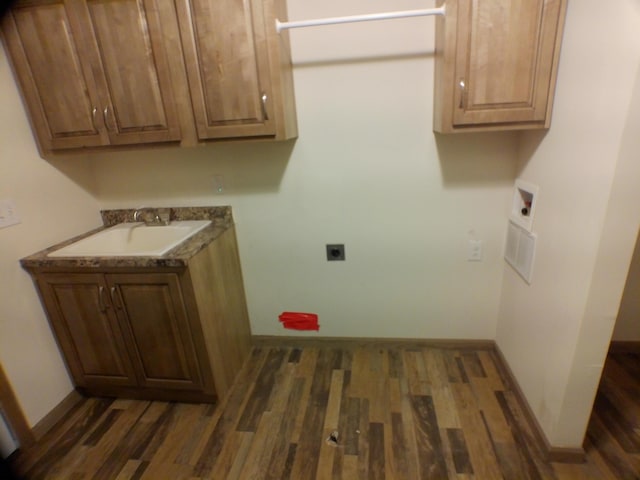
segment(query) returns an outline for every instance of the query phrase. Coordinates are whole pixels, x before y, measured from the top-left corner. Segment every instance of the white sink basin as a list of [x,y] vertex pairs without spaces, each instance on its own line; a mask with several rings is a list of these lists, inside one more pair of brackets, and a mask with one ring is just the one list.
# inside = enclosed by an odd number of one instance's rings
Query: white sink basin
[[51,257],[104,256],[161,256],[185,240],[211,224],[210,220],[195,220],[193,221],[173,221],[169,225],[155,226],[148,226],[143,223],[122,223],[96,233],[48,254]]

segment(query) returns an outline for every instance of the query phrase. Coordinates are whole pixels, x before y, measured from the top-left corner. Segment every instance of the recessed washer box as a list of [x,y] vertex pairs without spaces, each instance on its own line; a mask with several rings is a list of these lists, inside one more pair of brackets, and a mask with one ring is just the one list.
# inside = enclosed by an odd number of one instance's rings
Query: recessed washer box
[[517,179],[515,183],[510,220],[519,226],[530,232],[532,231],[533,220],[538,199],[539,187],[533,184]]

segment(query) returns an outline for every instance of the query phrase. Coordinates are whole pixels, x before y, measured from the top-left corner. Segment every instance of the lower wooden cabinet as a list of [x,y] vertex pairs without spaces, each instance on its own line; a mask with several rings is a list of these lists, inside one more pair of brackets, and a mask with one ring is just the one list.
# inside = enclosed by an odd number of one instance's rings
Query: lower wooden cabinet
[[110,274],[106,276],[115,310],[121,326],[127,349],[130,353],[140,386],[151,387],[189,389],[198,389],[202,387],[200,369],[186,310],[176,274],[151,274]]
[[41,274],[37,278],[43,300],[48,312],[52,327],[67,361],[68,367],[78,387],[89,387],[93,385],[133,386],[138,383],[131,359],[128,353],[121,328],[110,303],[106,298],[108,289],[104,275],[98,274]]
[[39,283],[58,338],[63,346],[70,369],[78,386],[107,385],[138,385],[146,387],[189,389],[200,389],[202,385],[198,359],[195,350],[176,273],[87,274],[82,273],[64,274],[46,273],[39,276]]
[[212,401],[225,394],[250,350],[250,333],[234,233],[231,229],[192,259],[186,268],[171,269],[143,268],[108,268],[86,272],[81,267],[67,272],[49,269],[33,269],[32,273],[51,325],[76,386],[84,393],[167,400]]

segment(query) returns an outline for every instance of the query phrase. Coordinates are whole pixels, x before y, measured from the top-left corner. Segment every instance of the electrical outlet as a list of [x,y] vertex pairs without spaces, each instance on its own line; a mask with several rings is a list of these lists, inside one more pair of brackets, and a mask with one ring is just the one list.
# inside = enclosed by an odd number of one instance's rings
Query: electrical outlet
[[482,247],[482,240],[469,240],[468,246],[467,261],[478,261],[476,262],[482,261],[483,248]]
[[326,249],[327,261],[345,261],[345,248],[344,244],[327,244]]
[[21,223],[21,221],[17,213],[15,206],[14,201],[10,199],[6,199],[4,200],[0,200],[0,228],[2,228]]

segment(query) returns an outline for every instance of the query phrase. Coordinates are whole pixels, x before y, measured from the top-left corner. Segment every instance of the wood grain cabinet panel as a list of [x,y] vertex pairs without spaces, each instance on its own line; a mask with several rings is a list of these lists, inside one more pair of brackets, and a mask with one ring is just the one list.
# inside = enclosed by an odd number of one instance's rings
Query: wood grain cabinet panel
[[297,135],[293,93],[293,85],[289,52],[288,33],[278,34],[275,29],[275,17],[286,18],[286,10],[283,0],[176,0],[186,66],[198,136],[199,140],[240,137],[273,137],[279,139],[291,138]]
[[163,388],[196,389],[201,388],[201,382],[197,358],[177,277],[175,274],[107,274],[107,280],[113,293],[113,300],[129,349],[133,354],[139,375],[139,381],[142,386]]
[[209,361],[207,354],[196,352],[194,333],[202,336],[202,332],[192,332],[177,273],[79,273],[66,274],[44,273],[36,275],[38,285],[53,328],[66,361],[77,385],[89,393],[104,394],[117,394],[117,387],[132,387],[153,392],[163,392],[164,398],[173,399],[171,391],[193,391],[212,398],[215,390],[211,381],[207,386],[203,381],[200,365]]
[[566,5],[566,0],[498,0],[487,2],[475,0],[447,0],[446,5],[446,16],[436,20],[436,76],[434,130],[443,133],[466,131],[546,128],[550,126],[553,98]]
[[44,4],[30,2],[17,5],[6,16],[3,23],[4,38],[9,56],[13,61],[14,71],[21,88],[30,116],[35,135],[41,147],[48,150],[102,145],[105,141],[103,133],[99,131],[96,118],[100,104],[92,70],[83,59],[78,47],[82,42],[72,25],[74,12],[71,3],[61,0]]
[[129,144],[175,142],[180,140],[180,124],[161,23],[175,13],[171,6],[158,0],[21,0],[11,9],[3,23],[4,37],[15,74],[27,105],[33,129],[42,152],[87,147]]
[[101,274],[43,274],[38,279],[38,284],[53,327],[75,383],[83,388],[93,385],[136,385],[137,382],[133,366],[125,345],[123,335],[108,298],[107,284]]
[[160,19],[160,4],[164,0],[87,0],[82,24],[90,27],[95,39],[86,43],[97,48],[91,54],[92,63],[102,66],[97,77],[101,80],[99,84],[102,93],[101,114],[111,144],[130,144],[180,141],[180,127],[170,75],[169,63],[163,42],[163,32]]
[[[265,42],[254,42],[256,35],[264,39],[264,24],[253,15],[252,2],[241,2],[225,0],[191,0],[183,4],[182,12],[188,11],[189,15],[182,14],[182,30],[188,41],[187,65],[199,138],[253,135],[269,135],[274,133],[272,124],[267,115],[267,102],[270,92],[268,64],[268,55]],[[265,103],[261,103],[264,95]]]

